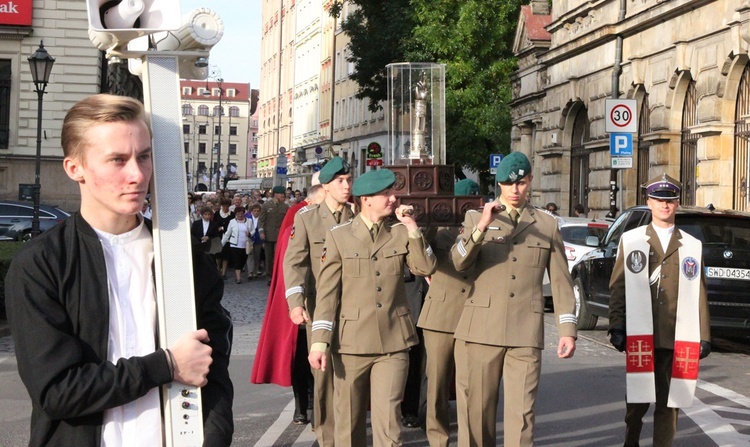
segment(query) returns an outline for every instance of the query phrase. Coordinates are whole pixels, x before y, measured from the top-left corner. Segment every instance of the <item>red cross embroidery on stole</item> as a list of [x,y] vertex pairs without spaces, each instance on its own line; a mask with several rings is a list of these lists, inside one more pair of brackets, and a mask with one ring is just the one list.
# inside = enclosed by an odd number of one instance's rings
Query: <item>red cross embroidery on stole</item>
[[629,335],[627,338],[627,358],[626,371],[629,373],[636,373],[653,372],[654,368],[653,335]]
[[697,380],[699,367],[700,342],[675,341],[675,346],[672,373],[672,378]]

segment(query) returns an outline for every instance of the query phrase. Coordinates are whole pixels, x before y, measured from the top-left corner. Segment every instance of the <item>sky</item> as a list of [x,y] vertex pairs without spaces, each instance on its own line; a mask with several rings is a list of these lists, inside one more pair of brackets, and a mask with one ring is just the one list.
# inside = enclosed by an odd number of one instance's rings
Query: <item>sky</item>
[[218,67],[225,82],[250,83],[251,88],[260,88],[260,53],[261,45],[262,19],[261,0],[180,0],[180,6],[183,17],[198,8],[204,7],[213,10],[222,20],[224,27],[224,34],[220,42],[210,50],[209,65]]

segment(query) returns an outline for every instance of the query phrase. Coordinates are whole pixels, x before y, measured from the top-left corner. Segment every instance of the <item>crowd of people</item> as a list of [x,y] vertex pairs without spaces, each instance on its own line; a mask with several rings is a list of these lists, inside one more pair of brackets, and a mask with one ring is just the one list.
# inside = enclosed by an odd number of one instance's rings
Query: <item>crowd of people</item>
[[[235,283],[265,275],[271,288],[250,381],[292,386],[295,397],[294,424],[308,424],[311,399],[313,428],[320,446],[365,446],[368,408],[374,446],[402,445],[402,425],[414,426],[402,413],[413,348],[424,346],[427,387],[426,434],[431,447],[448,447],[450,436],[450,394],[455,388],[459,446],[492,446],[496,441],[499,384],[504,386],[503,440],[506,446],[532,447],[544,335],[543,275],[549,272],[558,337],[556,356],[566,360],[576,353],[576,306],[554,202],[543,211],[527,204],[533,178],[529,158],[517,151],[503,158],[495,176],[501,194],[478,210],[468,211],[460,228],[419,228],[411,207],[398,204],[392,189],[397,177],[390,169],[371,170],[354,179],[346,161],[336,156],[321,169],[309,193],[277,186],[265,192],[189,194],[197,328],[168,347],[157,348],[151,207],[146,198],[152,173],[151,138],[142,104],[126,97],[95,95],[70,108],[62,125],[63,171],[80,186],[81,211],[27,244],[12,261],[6,280],[7,308],[21,376],[32,400],[31,446],[98,446],[161,445],[164,437],[158,387],[175,382],[201,387],[204,446],[228,446],[233,436],[233,386],[227,371],[232,347],[232,318],[221,303],[228,268],[233,269]],[[625,446],[638,446],[644,413],[655,402],[654,446],[671,446],[676,428],[677,408],[691,405],[699,363],[711,350],[701,243],[674,226],[681,184],[665,174],[645,184],[653,223],[624,233],[611,283],[610,342],[628,355]],[[424,279],[421,312],[411,310],[404,272]],[[477,183],[462,181],[456,185],[456,195],[477,193]]]

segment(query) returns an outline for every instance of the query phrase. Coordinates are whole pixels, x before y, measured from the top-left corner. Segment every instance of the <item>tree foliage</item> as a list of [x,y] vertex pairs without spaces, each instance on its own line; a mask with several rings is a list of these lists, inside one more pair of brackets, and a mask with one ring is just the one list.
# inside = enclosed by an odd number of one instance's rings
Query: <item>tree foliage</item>
[[[379,108],[379,102],[387,100],[386,65],[390,63],[404,61],[405,51],[409,44],[414,26],[412,9],[409,0],[354,0],[348,2],[358,7],[341,24],[342,29],[350,38],[349,48],[350,54],[348,61],[354,63],[354,73],[349,77],[359,84],[358,99],[369,99],[369,109],[376,112]],[[337,15],[341,7],[340,2],[335,2],[331,10],[332,14]]]
[[343,30],[351,37],[350,61],[354,63],[355,71],[351,78],[360,84],[358,98],[370,98],[370,108],[387,99],[385,72],[387,63],[403,61],[424,62],[446,63],[446,131],[448,162],[475,170],[487,170],[489,154],[509,151],[511,123],[509,102],[512,98],[510,76],[516,68],[516,62],[512,49],[516,26],[520,11],[520,0],[350,0],[360,8],[342,23]]

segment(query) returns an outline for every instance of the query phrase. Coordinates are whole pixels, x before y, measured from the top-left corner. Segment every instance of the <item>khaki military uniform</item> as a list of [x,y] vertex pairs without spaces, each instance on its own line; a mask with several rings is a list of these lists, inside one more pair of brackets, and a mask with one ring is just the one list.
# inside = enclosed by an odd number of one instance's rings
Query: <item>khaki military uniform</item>
[[431,249],[421,235],[411,239],[403,224],[383,225],[374,242],[366,223],[360,214],[348,223],[337,226],[328,231],[321,259],[321,267],[317,285],[317,304],[313,325],[312,342],[329,342],[334,364],[334,393],[336,432],[336,446],[366,446],[366,429],[365,424],[368,401],[372,409],[373,444],[379,446],[401,443],[400,403],[403,395],[408,368],[408,348],[418,343],[416,329],[408,306],[403,277],[405,264],[417,275],[425,276],[434,273],[436,261]]
[[265,259],[265,270],[266,274],[269,278],[272,276],[276,242],[278,238],[279,230],[282,222],[290,206],[285,202],[279,202],[274,199],[270,199],[263,204],[261,210],[258,221],[259,231],[263,233],[265,237],[264,241]]
[[[452,263],[450,251],[459,233],[459,227],[442,227],[433,237],[427,236],[437,260],[437,270],[430,278],[430,284],[426,295],[417,326],[423,329],[423,337],[426,354],[425,371],[427,379],[426,426],[427,437],[431,447],[445,447],[449,446],[450,426],[450,391],[454,376],[454,332],[466,300],[473,287],[473,269],[458,273]],[[457,393],[457,408],[459,424],[459,440],[468,435],[466,398],[465,394]]]
[[[656,408],[654,414],[654,447],[671,446],[676,430],[678,409],[667,407],[674,346],[680,266],[679,250],[682,236],[680,230],[675,228],[665,253],[654,227],[650,224],[646,230],[650,247],[649,258],[649,277],[659,265],[661,269],[659,280],[651,285],[652,308],[655,351],[655,364]],[[620,246],[610,282],[609,329],[627,329],[625,323],[626,303],[624,252]],[[637,445],[642,427],[642,419],[649,407],[649,403],[627,403],[626,408],[626,445]],[[700,340],[710,341],[710,323],[705,278],[705,272],[701,269],[701,283],[699,301]]]
[[[338,224],[326,204],[320,205],[309,205],[299,210],[295,217],[283,263],[284,281],[286,288],[286,296],[289,308],[302,307],[306,309],[313,320],[315,316],[316,298],[316,281],[319,275],[321,258],[327,230]],[[315,380],[314,423],[316,436],[321,446],[334,446],[333,368],[328,368],[324,371],[313,369],[313,375]],[[349,206],[343,206],[340,222],[346,222],[354,216]],[[306,326],[308,340],[312,339],[311,324]],[[330,354],[326,357],[330,365]]]
[[454,264],[459,272],[474,266],[475,281],[456,329],[456,358],[463,357],[465,361],[457,363],[457,376],[464,374],[468,384],[469,442],[460,441],[464,445],[495,445],[498,390],[501,377],[504,383],[504,446],[533,446],[534,404],[540,375],[541,351],[544,346],[544,300],[542,289],[544,271],[548,269],[552,289],[557,329],[560,337],[576,337],[575,301],[562,239],[555,218],[526,205],[521,214],[517,227],[513,227],[507,211],[499,213],[477,240],[472,236],[482,215],[475,211],[467,212],[461,233],[451,251]]

